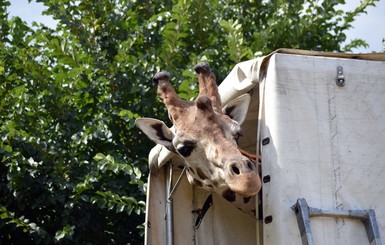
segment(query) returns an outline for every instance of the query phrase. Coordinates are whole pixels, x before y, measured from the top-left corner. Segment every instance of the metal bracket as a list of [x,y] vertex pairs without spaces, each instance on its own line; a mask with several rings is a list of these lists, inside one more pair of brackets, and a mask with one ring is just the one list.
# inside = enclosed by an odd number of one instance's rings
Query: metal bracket
[[329,210],[324,210],[316,208],[309,207],[305,199],[303,198],[299,198],[296,203],[291,207],[296,214],[297,220],[300,232],[303,245],[312,245],[315,243],[313,241],[310,223],[310,217],[317,217],[321,216],[326,217],[345,218],[356,219],[361,220],[365,226],[370,245],[382,245],[378,225],[376,220],[375,213],[373,209],[360,210],[339,210],[335,209]]
[[343,70],[342,66],[338,66],[337,69],[337,77],[336,82],[337,86],[343,87],[345,84],[345,80],[343,72]]
[[186,167],[184,167],[174,186],[171,190],[170,188],[170,192],[168,193],[167,200],[172,200],[174,194],[178,187],[183,176],[186,171]]

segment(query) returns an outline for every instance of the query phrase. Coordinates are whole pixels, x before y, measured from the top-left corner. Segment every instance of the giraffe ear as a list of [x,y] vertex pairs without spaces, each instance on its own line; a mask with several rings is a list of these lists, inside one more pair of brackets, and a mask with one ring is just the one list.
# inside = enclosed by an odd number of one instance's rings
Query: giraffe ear
[[244,121],[246,117],[250,101],[251,96],[247,93],[246,93],[232,100],[222,108],[223,113],[227,115],[231,118],[236,121],[241,125]]
[[137,127],[139,127],[142,131],[144,133],[153,141],[158,144],[165,146],[169,151],[175,152],[174,146],[172,144],[172,140],[174,136],[174,133],[166,126],[164,122],[157,119],[149,118],[138,118],[135,123]]

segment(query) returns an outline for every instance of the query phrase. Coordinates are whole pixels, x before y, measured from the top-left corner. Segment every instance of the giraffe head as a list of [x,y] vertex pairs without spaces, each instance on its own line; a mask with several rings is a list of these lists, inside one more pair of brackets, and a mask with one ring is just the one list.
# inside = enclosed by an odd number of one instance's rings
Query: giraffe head
[[243,155],[237,146],[236,139],[242,135],[240,124],[245,120],[249,101],[248,97],[239,98],[222,108],[221,100],[215,78],[207,63],[201,63],[194,67],[198,75],[199,87],[199,96],[192,102],[183,100],[176,93],[169,81],[169,74],[165,72],[158,72],[152,80],[157,87],[158,94],[167,108],[169,116],[175,128],[170,129],[160,120],[148,118],[142,118],[137,120],[136,124],[147,136],[155,142],[164,146],[169,150],[181,156],[184,160],[187,170],[187,178],[190,183],[204,189],[218,193],[228,200],[236,194],[246,197],[255,195],[261,189],[261,181],[254,161]]

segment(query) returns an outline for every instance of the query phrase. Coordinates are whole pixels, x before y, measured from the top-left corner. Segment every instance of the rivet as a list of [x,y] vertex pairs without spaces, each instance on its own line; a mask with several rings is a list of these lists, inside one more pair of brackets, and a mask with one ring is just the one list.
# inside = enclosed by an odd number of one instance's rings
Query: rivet
[[269,137],[265,137],[262,141],[262,145],[266,145],[270,143],[270,138]]
[[266,216],[264,220],[265,224],[268,224],[272,222],[273,218],[270,214],[269,216]]
[[270,182],[271,178],[270,179],[270,175],[267,175],[263,177],[263,182],[266,183]]

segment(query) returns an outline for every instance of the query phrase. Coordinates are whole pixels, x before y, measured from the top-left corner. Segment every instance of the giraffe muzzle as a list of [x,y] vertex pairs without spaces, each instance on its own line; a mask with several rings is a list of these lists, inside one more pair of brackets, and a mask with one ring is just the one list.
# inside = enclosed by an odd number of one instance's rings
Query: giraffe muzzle
[[248,159],[244,159],[240,160],[233,160],[228,162],[225,173],[225,182],[229,185],[230,189],[236,193],[240,194],[244,196],[252,196],[256,194],[260,191],[261,187],[261,181],[256,167],[253,162]]

